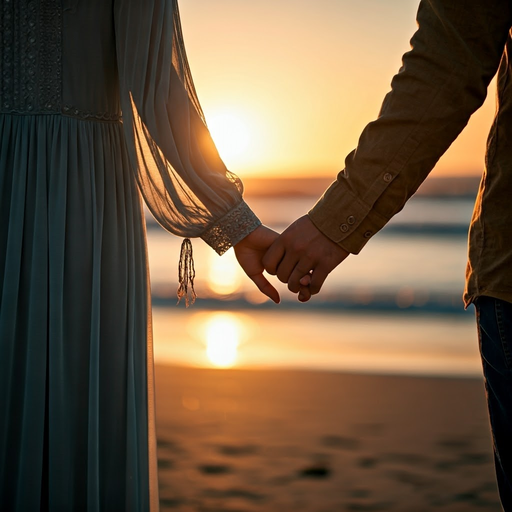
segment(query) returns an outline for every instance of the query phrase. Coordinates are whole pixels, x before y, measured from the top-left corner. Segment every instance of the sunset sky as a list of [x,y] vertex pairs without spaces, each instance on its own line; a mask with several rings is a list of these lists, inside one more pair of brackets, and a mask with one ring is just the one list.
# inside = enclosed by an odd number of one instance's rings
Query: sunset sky
[[[356,146],[359,135],[364,126],[376,117],[393,75],[400,68],[402,54],[409,49],[409,41],[416,27],[415,18],[418,0],[220,0],[182,0],[180,5],[185,41],[197,90],[211,130],[228,167],[242,177],[251,175],[314,176],[334,176],[343,166],[345,156]],[[473,117],[464,133],[438,164],[434,175],[481,174],[485,141],[494,110],[494,91],[492,87],[485,105]]]

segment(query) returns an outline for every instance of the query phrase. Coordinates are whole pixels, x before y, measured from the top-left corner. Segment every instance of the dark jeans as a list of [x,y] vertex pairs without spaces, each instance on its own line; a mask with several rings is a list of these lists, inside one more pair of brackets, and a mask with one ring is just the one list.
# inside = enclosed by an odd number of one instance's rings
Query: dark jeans
[[492,432],[496,471],[499,490],[503,507],[506,512],[512,511],[512,303],[501,300],[483,296],[478,298],[475,304],[477,313],[477,319],[480,349],[482,359],[488,407]]

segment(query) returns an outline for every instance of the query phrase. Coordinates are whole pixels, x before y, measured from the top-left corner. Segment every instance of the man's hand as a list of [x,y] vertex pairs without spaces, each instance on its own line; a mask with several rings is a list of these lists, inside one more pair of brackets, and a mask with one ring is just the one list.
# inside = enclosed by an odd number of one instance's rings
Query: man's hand
[[234,246],[235,255],[240,265],[247,275],[256,285],[260,291],[276,303],[280,303],[280,297],[277,291],[263,275],[264,267],[262,261],[263,257],[269,248],[279,235],[272,230],[264,226],[260,226]]
[[299,301],[306,302],[313,295],[319,292],[328,274],[346,258],[349,253],[343,249],[320,231],[307,216],[303,216],[290,225],[274,242],[263,258],[263,264],[267,272],[278,277],[281,282],[288,283],[288,289],[294,293],[299,293]]

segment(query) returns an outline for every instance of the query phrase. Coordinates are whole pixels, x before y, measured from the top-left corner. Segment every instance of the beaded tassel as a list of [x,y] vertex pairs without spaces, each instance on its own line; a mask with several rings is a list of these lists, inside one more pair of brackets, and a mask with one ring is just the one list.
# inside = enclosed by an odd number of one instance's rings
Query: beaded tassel
[[195,269],[194,265],[192,244],[189,238],[187,238],[182,241],[179,265],[179,273],[178,277],[179,281],[179,286],[177,291],[178,305],[184,296],[186,307],[195,303],[196,298],[196,294],[194,289]]

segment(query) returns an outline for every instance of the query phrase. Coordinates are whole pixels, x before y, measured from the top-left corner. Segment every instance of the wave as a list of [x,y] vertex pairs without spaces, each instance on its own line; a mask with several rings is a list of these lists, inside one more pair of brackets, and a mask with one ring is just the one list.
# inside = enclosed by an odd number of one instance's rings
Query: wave
[[[339,312],[395,314],[475,316],[472,308],[465,310],[460,295],[445,293],[439,293],[428,297],[415,300],[413,296],[406,297],[399,292],[378,294],[368,300],[362,301],[361,297],[354,295],[322,299],[318,296],[306,304],[300,303],[296,300],[283,300],[280,305],[276,305],[269,301],[257,304],[240,295],[229,296],[224,298],[198,298],[193,308],[200,310],[274,310],[299,311],[303,313],[319,312],[335,314]],[[154,293],[152,298],[153,306],[174,308],[176,304],[176,298]]]

